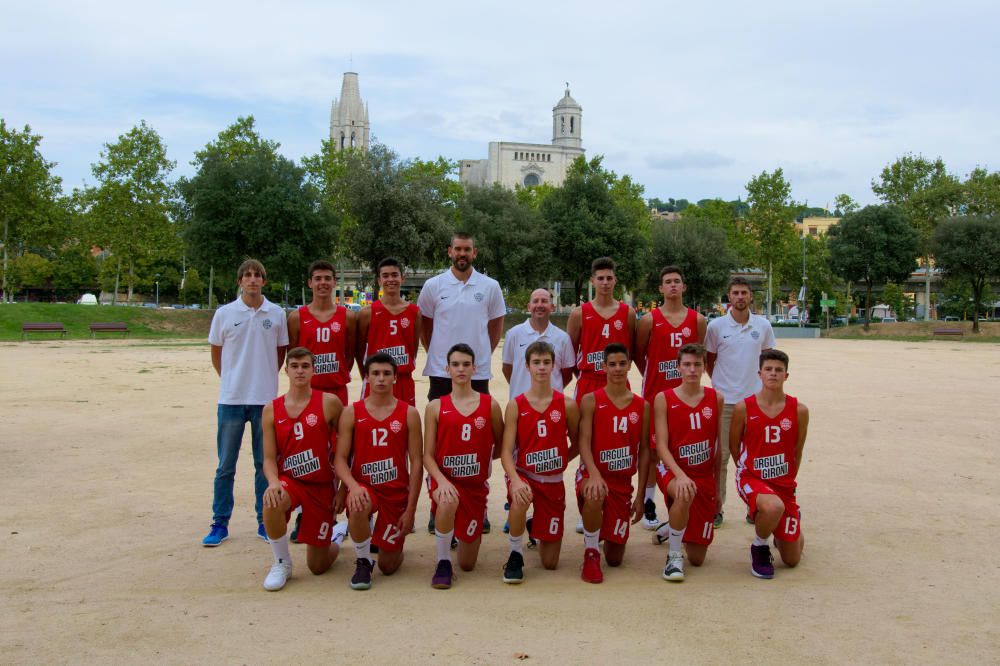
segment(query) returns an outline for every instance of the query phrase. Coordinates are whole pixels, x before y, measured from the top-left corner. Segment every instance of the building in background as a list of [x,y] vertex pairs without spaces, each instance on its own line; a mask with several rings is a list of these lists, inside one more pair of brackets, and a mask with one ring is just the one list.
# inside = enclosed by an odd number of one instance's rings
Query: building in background
[[336,148],[341,149],[354,148],[366,151],[369,146],[370,125],[367,105],[362,101],[359,90],[358,74],[354,72],[344,72],[340,97],[334,100],[331,107],[330,122],[330,136]]

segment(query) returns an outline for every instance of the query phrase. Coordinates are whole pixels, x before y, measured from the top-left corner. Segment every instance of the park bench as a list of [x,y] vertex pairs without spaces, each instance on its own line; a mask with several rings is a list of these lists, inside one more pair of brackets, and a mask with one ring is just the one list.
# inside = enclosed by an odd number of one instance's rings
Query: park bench
[[97,333],[124,333],[127,338],[129,335],[129,329],[127,324],[123,322],[96,322],[89,325],[92,338],[95,338]]
[[936,337],[953,336],[962,337],[964,336],[964,332],[962,328],[937,328],[933,330],[932,335]]
[[59,333],[61,338],[64,339],[66,334],[66,330],[64,326],[61,322],[27,322],[22,324],[22,340],[26,340],[28,333]]

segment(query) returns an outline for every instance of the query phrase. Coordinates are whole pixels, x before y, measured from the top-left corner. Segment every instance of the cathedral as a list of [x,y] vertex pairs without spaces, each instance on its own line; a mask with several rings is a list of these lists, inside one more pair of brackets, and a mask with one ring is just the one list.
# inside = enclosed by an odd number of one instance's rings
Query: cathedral
[[474,160],[470,159],[461,160],[459,164],[460,181],[466,185],[488,186],[497,183],[511,189],[520,186],[531,186],[545,183],[555,186],[561,185],[569,167],[575,158],[584,154],[581,137],[582,108],[571,95],[567,84],[564,95],[553,108],[552,144],[542,144],[502,141],[489,142],[487,159]]
[[330,118],[330,137],[337,149],[355,148],[365,151],[369,146],[370,125],[367,105],[363,102],[360,96],[358,80],[358,74],[354,72],[344,72],[340,97],[334,100],[332,104]]

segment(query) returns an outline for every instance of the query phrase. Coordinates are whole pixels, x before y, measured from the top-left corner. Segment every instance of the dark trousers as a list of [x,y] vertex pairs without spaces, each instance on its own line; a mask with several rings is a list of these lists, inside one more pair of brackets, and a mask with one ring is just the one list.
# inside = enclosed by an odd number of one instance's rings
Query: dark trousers
[[[428,401],[432,401],[450,393],[452,389],[452,380],[448,377],[442,377],[430,376],[430,387],[428,393]],[[478,392],[484,394],[489,395],[489,380],[485,379],[476,380],[474,379],[471,383],[473,389]]]

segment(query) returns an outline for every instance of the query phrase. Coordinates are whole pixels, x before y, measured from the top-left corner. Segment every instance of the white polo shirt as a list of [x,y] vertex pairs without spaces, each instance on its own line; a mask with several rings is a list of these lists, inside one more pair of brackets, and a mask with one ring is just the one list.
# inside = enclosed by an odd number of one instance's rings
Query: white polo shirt
[[222,347],[221,378],[218,404],[235,405],[264,405],[277,397],[278,387],[277,347],[289,345],[285,314],[281,307],[264,299],[262,305],[255,310],[246,305],[241,297],[217,309],[213,317],[208,338],[210,344]]
[[512,365],[509,396],[511,400],[527,391],[530,387],[531,379],[525,363],[524,353],[528,345],[536,341],[544,341],[552,345],[555,351],[555,366],[551,378],[551,385],[554,390],[564,391],[561,369],[575,367],[576,359],[568,334],[550,322],[545,330],[540,333],[531,326],[530,319],[511,328],[506,334],[503,345],[502,363]]
[[722,393],[726,404],[734,404],[759,391],[762,385],[758,374],[760,354],[762,350],[776,347],[774,334],[771,325],[764,317],[751,313],[747,322],[744,326],[732,318],[731,313],[712,320],[708,324],[704,345],[707,351],[717,354],[711,379],[713,387]]
[[482,274],[473,269],[467,282],[460,281],[450,269],[426,281],[420,293],[417,303],[422,315],[433,319],[433,328],[426,362],[423,372],[423,376],[448,377],[446,369],[446,354],[453,345],[461,342],[469,345],[474,350],[477,368],[473,379],[489,379],[491,375],[491,350],[487,326],[489,321],[505,315],[506,308],[501,290],[497,281]]

